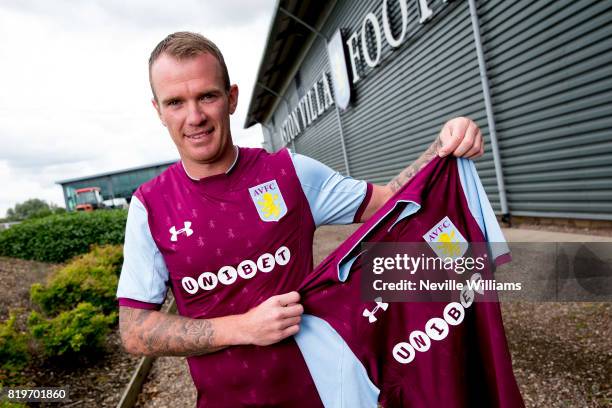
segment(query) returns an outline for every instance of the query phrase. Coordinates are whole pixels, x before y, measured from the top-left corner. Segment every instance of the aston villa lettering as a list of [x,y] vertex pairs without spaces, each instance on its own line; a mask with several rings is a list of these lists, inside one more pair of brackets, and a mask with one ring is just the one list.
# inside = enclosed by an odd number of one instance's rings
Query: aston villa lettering
[[320,116],[334,103],[327,74],[323,73],[320,80],[315,83],[312,87],[300,100],[297,107],[291,112],[281,126],[281,137],[284,142],[288,143],[309,126]]
[[[328,50],[332,72],[328,74],[324,72],[320,78],[300,100],[297,105],[287,116],[281,126],[280,131],[282,141],[287,144],[293,140],[327,110],[334,102],[328,75],[332,75],[335,96],[341,98],[337,102],[339,109],[346,109],[351,99],[351,93],[347,69],[340,67],[340,65],[350,65],[352,84],[356,84],[365,75],[363,71],[364,65],[373,70],[378,67],[382,59],[383,39],[389,46],[391,50],[397,49],[403,45],[409,36],[415,30],[409,30],[410,19],[409,15],[408,0],[382,0],[380,4],[380,13],[370,12],[366,14],[359,29],[352,32],[344,43],[348,51],[348,63],[342,46],[338,47],[334,42],[339,36],[341,45],[343,36],[340,30],[336,33],[328,43]],[[433,18],[441,9],[434,11],[429,6],[430,0],[415,0],[418,17],[418,24],[423,24]],[[390,12],[390,3],[395,1],[399,8],[401,20],[399,29],[392,27]],[[443,6],[451,0],[442,0]]]

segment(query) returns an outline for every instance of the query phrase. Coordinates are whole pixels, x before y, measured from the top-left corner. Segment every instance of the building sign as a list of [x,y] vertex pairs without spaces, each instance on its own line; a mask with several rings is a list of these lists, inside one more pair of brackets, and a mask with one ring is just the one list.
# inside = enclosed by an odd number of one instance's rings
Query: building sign
[[338,107],[343,110],[348,107],[351,97],[351,85],[347,68],[347,63],[341,29],[338,29],[328,42],[328,55],[330,60],[331,74],[335,100]]
[[332,96],[328,77],[324,71],[321,77],[300,100],[297,107],[290,113],[281,126],[281,137],[284,143],[288,143],[292,140],[304,129],[309,126],[334,103]]
[[[380,21],[374,12],[367,13],[363,19],[360,29],[352,33],[344,44],[341,29],[337,30],[327,44],[335,101],[338,107],[343,110],[347,108],[351,100],[351,87],[363,78],[360,75],[360,67],[364,64],[373,69],[377,68],[382,58],[383,40],[393,50],[398,48],[407,40],[409,17],[407,0],[382,0],[380,4]],[[321,77],[300,100],[297,107],[288,115],[281,127],[281,138],[286,145],[290,142],[329,108],[334,103],[327,74],[323,73]],[[434,13],[429,6],[430,0],[413,0],[416,4],[416,8],[418,12],[418,24],[423,24],[433,18]],[[401,17],[401,29],[392,29],[389,3],[396,1]],[[349,72],[345,50],[345,44],[348,51]],[[451,0],[441,0],[445,4]]]
[[[361,29],[356,31],[350,35],[346,43],[349,53],[349,61],[351,66],[352,78],[352,84],[356,83],[362,78],[359,74],[359,65],[364,63],[371,68],[376,68],[380,63],[383,45],[383,39],[390,47],[393,50],[399,47],[405,42],[408,29],[409,20],[407,0],[382,0],[380,5],[381,11],[381,21],[377,18],[376,13],[372,12],[368,13],[364,18],[361,25]],[[392,32],[389,11],[389,2],[397,1],[401,15],[401,31],[394,33]],[[428,4],[428,0],[415,0],[419,16],[418,24],[422,24],[430,20],[434,14]],[[374,45],[369,48],[369,43]],[[447,3],[447,0],[443,0],[443,3]]]

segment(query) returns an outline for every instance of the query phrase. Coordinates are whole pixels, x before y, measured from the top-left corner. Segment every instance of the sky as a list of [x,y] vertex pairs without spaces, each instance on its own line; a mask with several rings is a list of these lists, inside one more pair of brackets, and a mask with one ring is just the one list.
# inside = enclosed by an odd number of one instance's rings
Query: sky
[[151,104],[151,92],[148,81],[148,57],[154,46],[169,33],[185,30],[199,32],[214,41],[223,52],[232,82],[239,85],[238,111],[231,117],[231,131],[235,143],[242,146],[261,147],[263,136],[259,124],[244,130],[245,117],[275,4],[275,0],[176,0],[172,2],[155,0],[53,0],[1,0],[0,9],[0,219],[8,209],[30,198],[38,198],[64,207],[62,187],[55,181],[176,159],[178,154],[166,130],[161,124]]

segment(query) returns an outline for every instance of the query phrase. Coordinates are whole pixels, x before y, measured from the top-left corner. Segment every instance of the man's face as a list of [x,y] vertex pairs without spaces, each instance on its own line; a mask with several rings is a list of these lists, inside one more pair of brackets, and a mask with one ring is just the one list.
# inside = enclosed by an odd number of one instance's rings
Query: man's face
[[232,85],[229,92],[225,90],[221,66],[214,56],[206,53],[185,60],[178,60],[170,56],[163,54],[153,63],[151,74],[151,80],[157,98],[152,101],[163,124],[167,127],[183,161],[192,164],[212,164],[233,154],[230,127],[229,115],[234,113],[237,104],[238,90],[237,85]]

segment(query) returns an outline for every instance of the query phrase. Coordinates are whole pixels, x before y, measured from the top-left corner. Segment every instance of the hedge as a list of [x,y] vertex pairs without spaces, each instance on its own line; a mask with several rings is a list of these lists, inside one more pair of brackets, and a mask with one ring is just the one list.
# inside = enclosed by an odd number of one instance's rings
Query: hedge
[[124,240],[124,233],[127,216],[127,210],[100,210],[92,212],[75,212],[48,216],[43,218],[27,220],[6,230],[0,232],[0,256],[4,256],[49,262],[63,262],[77,255],[88,252],[92,244],[122,244]]
[[[89,253],[77,257],[61,268],[56,270],[44,285],[37,283],[31,286],[30,292],[33,305],[38,306],[36,311],[31,312],[27,320],[28,332],[20,332],[17,328],[15,311],[11,312],[10,316],[6,322],[0,322],[0,387],[22,384],[24,380],[22,376],[23,370],[30,362],[30,347],[35,355],[41,354],[48,358],[64,356],[78,357],[89,356],[91,352],[102,351],[109,332],[117,323],[118,317],[115,296],[121,266],[123,262],[123,251],[121,245],[112,245],[100,246],[94,245]],[[0,408],[11,406],[0,403]]]
[[115,296],[118,283],[118,278],[123,260],[122,245],[108,245],[103,247],[93,246],[90,252],[74,259],[62,268],[54,272],[45,285],[36,283],[31,286],[30,293],[32,302],[40,307],[43,312],[48,315],[54,315],[72,309],[76,305],[82,302],[88,302],[101,309],[105,313],[109,313],[117,308]]
[[25,405],[21,403],[12,402],[4,400],[2,401],[0,401],[0,408],[28,408],[27,405]]
[[83,302],[72,310],[63,312],[51,319],[46,319],[35,311],[30,314],[28,324],[32,335],[39,343],[45,356],[52,357],[85,353],[101,349],[112,325],[116,324],[117,316],[116,312],[104,316],[101,309],[87,302]]
[[13,385],[19,383],[21,379],[21,372],[27,366],[30,356],[28,348],[28,337],[26,333],[19,332],[15,326],[16,317],[15,312],[11,312],[10,316],[6,322],[0,324],[0,385]]

